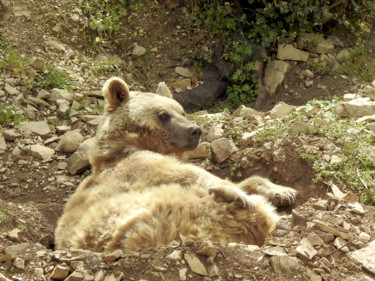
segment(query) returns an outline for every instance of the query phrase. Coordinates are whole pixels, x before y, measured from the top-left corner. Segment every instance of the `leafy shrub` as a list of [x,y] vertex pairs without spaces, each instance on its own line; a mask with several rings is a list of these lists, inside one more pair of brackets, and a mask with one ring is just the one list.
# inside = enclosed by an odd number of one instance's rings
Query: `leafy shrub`
[[280,1],[255,0],[249,0],[244,7],[248,29],[249,38],[261,44],[265,47],[269,47],[278,42],[283,43],[293,41],[298,34],[305,32],[310,32],[316,30],[321,30],[339,24],[355,30],[366,20],[369,20],[374,15],[375,1],[365,1],[317,0],[312,1],[302,0]]

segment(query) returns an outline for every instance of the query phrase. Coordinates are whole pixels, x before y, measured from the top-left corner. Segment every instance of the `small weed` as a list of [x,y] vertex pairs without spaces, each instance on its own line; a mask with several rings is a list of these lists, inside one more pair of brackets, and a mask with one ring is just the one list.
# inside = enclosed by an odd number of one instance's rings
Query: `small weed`
[[27,232],[27,228],[25,226],[21,225],[20,225],[17,227],[22,233]]
[[1,103],[0,104],[0,123],[7,123],[5,124],[14,123],[12,124],[17,125],[21,122],[26,120],[26,117],[25,117],[20,114],[16,113],[12,110],[8,108],[7,107],[7,106]]
[[232,178],[235,174],[237,170],[238,171],[240,167],[240,163],[234,162],[233,161],[233,165],[231,167],[230,174]]
[[35,86],[41,87],[44,88],[58,88],[63,89],[67,88],[68,85],[70,80],[68,75],[64,72],[60,70],[59,70],[53,65],[47,66],[47,67],[44,65],[40,67],[45,70],[40,74],[35,76]]
[[9,210],[7,209],[3,209],[5,210],[0,211],[0,222],[4,222],[4,223],[8,221],[9,219]]

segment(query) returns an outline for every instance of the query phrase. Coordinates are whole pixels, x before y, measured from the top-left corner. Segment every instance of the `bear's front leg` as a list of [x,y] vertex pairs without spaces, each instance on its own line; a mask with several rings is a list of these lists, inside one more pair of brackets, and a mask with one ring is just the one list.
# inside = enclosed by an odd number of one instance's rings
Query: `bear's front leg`
[[217,187],[212,187],[208,188],[208,190],[210,194],[214,194],[215,198],[216,198],[228,203],[234,202],[235,203],[237,207],[251,210],[255,210],[255,206],[250,200],[249,196],[246,194],[241,190],[235,187],[227,186],[215,186]]
[[241,182],[238,186],[243,191],[248,194],[258,194],[262,195],[268,199],[273,205],[278,206],[285,206],[292,205],[295,203],[297,191],[294,189],[289,187],[278,185],[273,183],[267,179],[257,176],[253,176]]

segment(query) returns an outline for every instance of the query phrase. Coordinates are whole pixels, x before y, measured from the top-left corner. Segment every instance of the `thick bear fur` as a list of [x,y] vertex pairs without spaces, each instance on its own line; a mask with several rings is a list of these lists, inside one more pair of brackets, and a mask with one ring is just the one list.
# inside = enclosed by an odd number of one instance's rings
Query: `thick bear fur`
[[238,184],[219,178],[192,164],[183,163],[180,159],[185,151],[193,149],[197,146],[201,133],[200,129],[186,118],[183,108],[174,100],[165,83],[160,83],[156,94],[129,91],[128,87],[124,81],[118,78],[111,78],[104,84],[103,93],[107,103],[105,108],[104,119],[97,132],[95,146],[91,149],[90,158],[93,169],[92,175],[85,179],[68,201],[55,231],[55,245],[57,249],[68,248],[78,248],[101,252],[109,252],[119,249],[127,252],[146,247],[154,247],[178,240],[198,239],[208,237],[217,242],[240,242],[251,244],[262,245],[266,237],[274,228],[279,218],[271,201],[279,205],[288,205],[294,202],[296,192],[292,188],[276,185],[265,179],[257,176],[249,178]]

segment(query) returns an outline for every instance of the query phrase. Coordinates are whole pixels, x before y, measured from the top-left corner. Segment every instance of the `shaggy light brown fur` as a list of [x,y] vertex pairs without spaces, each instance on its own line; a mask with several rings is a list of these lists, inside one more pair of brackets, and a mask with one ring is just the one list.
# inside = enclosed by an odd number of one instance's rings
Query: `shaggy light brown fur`
[[107,103],[104,121],[98,128],[96,146],[92,149],[90,158],[94,173],[81,183],[66,205],[55,232],[55,244],[57,249],[66,248],[79,248],[102,252],[110,252],[119,248],[126,252],[145,247],[153,247],[165,244],[177,239],[187,240],[207,237],[220,242],[243,242],[249,244],[263,245],[266,236],[273,230],[278,218],[275,209],[269,202],[270,200],[278,205],[286,205],[294,202],[296,192],[292,188],[276,185],[264,178],[252,177],[238,184],[221,179],[194,165],[181,162],[178,158],[186,151],[196,147],[201,133],[200,129],[187,119],[181,106],[171,98],[171,93],[165,84],[160,84],[156,94],[135,92],[130,92],[125,82],[118,78],[112,78],[105,83],[103,90]]

